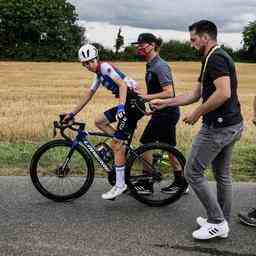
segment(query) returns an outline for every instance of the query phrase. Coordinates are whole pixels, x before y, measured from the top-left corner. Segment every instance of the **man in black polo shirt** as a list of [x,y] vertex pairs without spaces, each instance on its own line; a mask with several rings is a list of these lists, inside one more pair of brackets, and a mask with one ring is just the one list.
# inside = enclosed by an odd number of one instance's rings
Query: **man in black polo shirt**
[[[154,100],[152,102],[156,108],[160,109],[167,106],[187,105],[196,102],[202,97],[202,104],[197,107],[193,112],[185,116],[183,120],[186,124],[193,125],[203,116],[203,126],[194,140],[189,158],[188,158],[185,169],[185,177],[193,189],[206,210],[207,214],[207,218],[197,217],[197,223],[201,228],[193,232],[192,236],[197,239],[205,240],[215,237],[220,237],[224,238],[228,237],[229,231],[229,224],[232,196],[232,186],[229,173],[229,169],[231,154],[235,141],[239,139],[243,129],[243,125],[239,102],[237,95],[237,81],[235,67],[232,58],[221,48],[217,44],[217,28],[215,24],[206,20],[202,20],[189,26],[191,44],[203,57],[201,72],[198,82],[193,90],[187,93],[177,96],[174,99]],[[204,175],[204,170],[211,164],[217,185],[217,199],[209,187],[207,179]]]
[[[143,33],[139,35],[137,42],[132,43],[137,45],[137,53],[147,61],[145,80],[146,80],[147,94],[138,90],[138,94],[143,98],[148,101],[153,99],[175,97],[174,84],[171,69],[167,62],[162,59],[159,54],[162,42],[161,38],[151,33]],[[168,107],[164,109],[158,110],[153,113],[139,141],[143,144],[158,142],[166,143],[176,147],[176,125],[180,116],[179,106],[175,107]],[[171,155],[169,156],[174,172],[174,182],[161,189],[161,192],[170,194],[174,194],[187,185],[183,175],[183,171],[176,159]],[[136,184],[135,189],[142,194],[149,194],[153,192],[153,188],[149,181],[145,180]],[[149,159],[152,157],[144,155],[145,159],[147,156]],[[188,192],[188,189],[184,192]]]

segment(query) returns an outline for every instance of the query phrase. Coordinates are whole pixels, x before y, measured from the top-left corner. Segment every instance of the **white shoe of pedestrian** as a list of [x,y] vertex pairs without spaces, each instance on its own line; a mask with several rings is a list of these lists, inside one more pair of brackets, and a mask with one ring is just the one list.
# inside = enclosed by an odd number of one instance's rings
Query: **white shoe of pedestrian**
[[228,224],[226,220],[224,220],[224,221],[218,224],[208,223],[208,222],[199,229],[193,232],[192,234],[193,238],[201,240],[207,240],[216,237],[227,238],[229,233],[229,229]]
[[115,198],[120,195],[127,189],[127,185],[125,183],[124,187],[120,188],[121,187],[114,186],[107,192],[102,194],[102,199],[110,200]]
[[197,224],[201,227],[204,226],[207,222],[207,218],[204,218],[200,216],[199,217],[198,216],[196,220]]

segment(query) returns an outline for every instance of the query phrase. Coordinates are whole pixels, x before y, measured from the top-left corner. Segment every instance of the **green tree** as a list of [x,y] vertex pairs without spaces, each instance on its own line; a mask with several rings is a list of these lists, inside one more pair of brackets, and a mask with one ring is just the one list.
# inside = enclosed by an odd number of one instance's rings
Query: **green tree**
[[75,58],[77,50],[80,46],[84,30],[76,24],[77,16],[74,6],[65,0],[0,0],[0,53],[0,57],[34,59],[32,58],[59,59],[64,59]]
[[244,49],[248,51],[248,55],[250,55],[255,61],[256,57],[256,21],[252,22],[248,22],[250,23],[244,28],[243,33]]
[[121,34],[121,28],[119,28],[119,29],[116,40],[115,48],[116,52],[115,50],[116,54],[117,54],[122,46],[124,45],[124,38]]
[[91,44],[96,47],[99,52],[99,53],[104,51],[105,50],[103,45],[99,43],[95,42]]
[[230,47],[227,46],[223,44],[222,43],[221,48],[222,48],[232,57],[234,57],[234,50]]
[[190,42],[183,42],[175,40],[171,40],[167,42],[165,42],[163,43],[160,51],[162,57],[167,60],[198,60],[199,58],[199,56],[197,52],[190,46]]

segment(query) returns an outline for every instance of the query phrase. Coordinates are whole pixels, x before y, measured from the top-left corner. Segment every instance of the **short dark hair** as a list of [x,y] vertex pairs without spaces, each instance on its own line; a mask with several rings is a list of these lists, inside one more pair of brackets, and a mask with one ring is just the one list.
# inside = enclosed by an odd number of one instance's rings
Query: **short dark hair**
[[189,31],[195,31],[196,34],[203,35],[201,34],[206,33],[212,38],[210,39],[216,40],[217,38],[217,27],[213,22],[206,20],[201,20],[189,26]]

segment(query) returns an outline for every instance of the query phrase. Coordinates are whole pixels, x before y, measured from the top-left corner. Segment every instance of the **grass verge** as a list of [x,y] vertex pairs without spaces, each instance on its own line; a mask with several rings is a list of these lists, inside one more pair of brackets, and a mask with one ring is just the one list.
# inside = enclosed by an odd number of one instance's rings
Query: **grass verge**
[[[36,149],[39,145],[34,143],[19,143],[21,144],[13,143],[0,143],[0,164],[1,162],[0,171],[0,176],[14,175],[19,176],[28,175],[30,161],[33,154]],[[232,159],[231,168],[232,176],[234,181],[256,182],[256,144],[243,144],[239,142],[235,146]],[[212,173],[208,169],[207,174],[208,177],[211,181],[213,178]],[[184,148],[183,151],[188,152],[190,148]],[[98,174],[102,175],[102,171]]]

